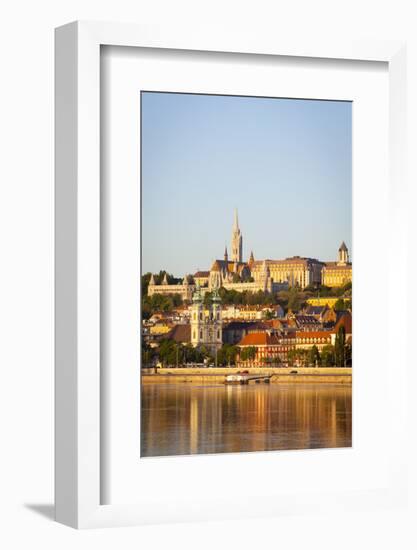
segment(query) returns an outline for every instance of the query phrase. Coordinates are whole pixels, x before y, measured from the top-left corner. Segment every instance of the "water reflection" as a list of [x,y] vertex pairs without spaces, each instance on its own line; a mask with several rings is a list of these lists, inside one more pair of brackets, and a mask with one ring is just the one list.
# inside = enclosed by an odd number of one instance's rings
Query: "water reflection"
[[191,454],[294,449],[350,447],[352,438],[351,433],[351,386],[320,384],[303,385],[297,384],[281,384],[238,386],[215,385],[211,386],[198,386],[190,384],[143,384],[142,389],[141,456],[158,456]]

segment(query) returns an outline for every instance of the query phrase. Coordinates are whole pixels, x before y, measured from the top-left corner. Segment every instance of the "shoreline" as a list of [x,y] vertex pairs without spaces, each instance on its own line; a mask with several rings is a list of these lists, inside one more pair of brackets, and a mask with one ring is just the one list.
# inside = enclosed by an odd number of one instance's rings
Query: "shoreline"
[[[224,384],[226,375],[235,374],[240,370],[248,371],[251,374],[271,375],[270,383],[274,384],[279,383],[302,383],[307,384],[314,383],[337,384],[346,384],[351,385],[352,381],[352,368],[295,368],[291,369],[285,368],[239,368],[160,368],[156,373],[151,369],[142,369],[141,376],[141,380],[143,384],[156,383],[173,383]],[[290,374],[290,371],[297,371],[297,373]]]

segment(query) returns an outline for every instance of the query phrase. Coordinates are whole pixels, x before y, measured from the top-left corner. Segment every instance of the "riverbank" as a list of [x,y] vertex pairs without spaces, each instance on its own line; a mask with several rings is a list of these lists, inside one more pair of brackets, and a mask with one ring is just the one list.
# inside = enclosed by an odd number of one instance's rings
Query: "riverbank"
[[225,376],[236,373],[240,370],[244,370],[251,374],[271,375],[270,383],[318,383],[341,384],[351,384],[352,378],[352,368],[346,368],[250,368],[246,369],[232,368],[159,368],[156,372],[152,369],[142,369],[142,383],[187,383],[210,384],[222,384],[225,380]]

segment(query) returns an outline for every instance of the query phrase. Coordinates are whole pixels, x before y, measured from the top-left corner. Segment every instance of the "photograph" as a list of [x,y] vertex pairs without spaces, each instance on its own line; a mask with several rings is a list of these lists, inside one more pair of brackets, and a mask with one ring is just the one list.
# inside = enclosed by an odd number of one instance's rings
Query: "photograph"
[[347,448],[352,446],[352,101],[346,101],[149,91],[140,92],[141,123],[140,128],[141,264],[140,335],[140,458],[186,455]]

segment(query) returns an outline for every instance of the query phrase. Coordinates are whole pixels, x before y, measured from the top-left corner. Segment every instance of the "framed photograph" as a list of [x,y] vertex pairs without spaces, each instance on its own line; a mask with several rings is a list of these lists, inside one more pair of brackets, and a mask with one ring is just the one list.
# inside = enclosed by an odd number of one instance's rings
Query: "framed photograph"
[[77,528],[223,518],[253,517],[324,510],[400,505],[406,497],[405,454],[405,304],[395,300],[399,282],[406,280],[404,236],[405,46],[398,42],[282,43],[276,37],[235,35],[219,30],[215,37],[205,29],[181,31],[116,24],[77,22],[56,30],[56,520]]

